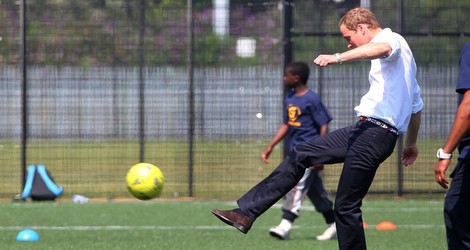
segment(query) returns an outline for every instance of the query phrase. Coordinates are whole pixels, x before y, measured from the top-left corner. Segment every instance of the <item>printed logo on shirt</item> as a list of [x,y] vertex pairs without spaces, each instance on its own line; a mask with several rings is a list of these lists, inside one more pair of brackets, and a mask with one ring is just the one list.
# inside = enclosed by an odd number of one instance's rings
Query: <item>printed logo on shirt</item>
[[301,126],[301,123],[297,121],[298,117],[301,115],[301,111],[300,108],[292,104],[289,104],[288,111],[288,119],[289,117],[288,125],[299,127]]

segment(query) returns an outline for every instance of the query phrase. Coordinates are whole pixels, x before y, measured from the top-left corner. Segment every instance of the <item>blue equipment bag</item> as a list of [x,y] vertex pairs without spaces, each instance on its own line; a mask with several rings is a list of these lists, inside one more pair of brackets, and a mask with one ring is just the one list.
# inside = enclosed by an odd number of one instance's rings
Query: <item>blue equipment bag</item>
[[29,197],[33,200],[37,201],[54,200],[58,197],[63,193],[63,188],[56,185],[49,173],[46,169],[44,165],[30,165],[27,169],[27,173],[25,185],[21,197],[24,200]]

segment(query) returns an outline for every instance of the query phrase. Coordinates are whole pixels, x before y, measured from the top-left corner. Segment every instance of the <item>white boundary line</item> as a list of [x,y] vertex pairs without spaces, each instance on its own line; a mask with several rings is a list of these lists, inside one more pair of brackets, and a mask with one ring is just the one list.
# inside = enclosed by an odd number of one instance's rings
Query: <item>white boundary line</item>
[[[135,225],[136,226],[128,225],[109,225],[107,226],[0,226],[0,231],[19,231],[28,228],[36,230],[55,231],[104,231],[147,230],[167,231],[174,230],[232,230],[233,228],[227,225],[215,226],[164,226],[152,225],[148,226],[142,225],[143,226]],[[439,212],[443,210],[443,202],[429,202],[427,207],[421,207],[411,206],[405,207],[384,207],[373,204],[363,206],[363,211],[367,213],[368,212],[380,211],[381,212],[387,211],[402,212],[414,212],[418,211],[427,212]],[[428,224],[411,224],[407,225],[397,225],[397,228],[420,230],[440,228],[444,228],[444,225]],[[324,225],[310,225],[306,226],[294,226],[293,228],[304,230],[310,230],[313,228],[324,228]],[[314,207],[310,204],[306,204],[302,207],[302,211],[315,211]],[[44,206],[46,204],[29,204],[21,208]],[[282,206],[282,203],[278,203],[272,207],[279,210]],[[236,202],[226,202],[225,204],[229,206],[236,206]],[[369,226],[366,230],[375,229],[375,225],[368,224]],[[267,230],[263,227],[256,227],[260,230]],[[17,206],[19,204],[13,204],[13,206]],[[51,207],[51,204],[46,205]],[[54,206],[58,204],[52,204]]]

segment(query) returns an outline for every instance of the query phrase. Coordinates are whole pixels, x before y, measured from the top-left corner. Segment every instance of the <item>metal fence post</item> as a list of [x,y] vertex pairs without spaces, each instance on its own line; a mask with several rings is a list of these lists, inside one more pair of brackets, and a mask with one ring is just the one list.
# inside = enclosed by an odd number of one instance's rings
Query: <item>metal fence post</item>
[[144,67],[144,48],[145,22],[145,0],[141,0],[139,6],[139,18],[140,16],[139,25],[139,45],[138,43],[139,49],[139,137],[140,153],[139,158],[140,162],[145,162],[145,90]]
[[[398,152],[397,153],[397,191],[396,195],[400,197],[403,196],[403,186],[404,180],[403,165],[401,160],[403,153],[404,144],[403,135],[401,135],[398,140],[397,145]],[[398,9],[397,14],[398,12],[397,20],[398,24],[397,27],[398,31],[396,31],[400,33],[402,32],[403,16],[403,0],[398,0]]]
[[[293,26],[293,10],[294,0],[285,0],[283,3],[283,60],[283,71],[288,64],[292,62],[293,58],[292,32]],[[287,156],[287,147],[288,149],[287,142],[288,140],[283,140],[283,157]],[[288,90],[283,86],[284,89],[282,99],[286,95]]]
[[187,63],[188,85],[188,103],[189,107],[188,112],[188,150],[188,196],[193,198],[193,151],[195,123],[194,90],[194,83],[193,60],[193,28],[192,5],[192,0],[187,0],[187,17],[188,29],[187,33],[188,37],[188,56]]
[[21,118],[22,124],[21,149],[21,160],[22,176],[21,191],[25,184],[26,173],[27,155],[28,124],[28,104],[27,95],[28,97],[27,88],[28,84],[27,83],[27,43],[26,34],[27,36],[26,0],[20,0],[20,9],[21,41],[20,53],[21,61],[21,84],[22,92],[21,96],[22,110]]

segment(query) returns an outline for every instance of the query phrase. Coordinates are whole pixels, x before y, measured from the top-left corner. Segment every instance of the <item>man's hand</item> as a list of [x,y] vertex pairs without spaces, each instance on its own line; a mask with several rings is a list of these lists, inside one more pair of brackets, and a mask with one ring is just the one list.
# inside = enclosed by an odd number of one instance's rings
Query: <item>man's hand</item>
[[402,163],[406,166],[408,166],[414,163],[414,162],[417,158],[418,154],[418,149],[415,143],[404,147],[402,158]]
[[439,185],[446,189],[448,188],[448,183],[449,183],[445,176],[445,173],[450,164],[451,160],[449,159],[440,159],[435,165],[434,169],[435,173],[435,179]]
[[337,63],[337,59],[335,55],[330,55],[322,54],[324,55],[320,55],[315,59],[314,60],[314,64],[318,65],[316,66],[324,67],[332,64],[336,64]]

